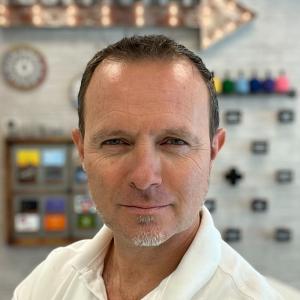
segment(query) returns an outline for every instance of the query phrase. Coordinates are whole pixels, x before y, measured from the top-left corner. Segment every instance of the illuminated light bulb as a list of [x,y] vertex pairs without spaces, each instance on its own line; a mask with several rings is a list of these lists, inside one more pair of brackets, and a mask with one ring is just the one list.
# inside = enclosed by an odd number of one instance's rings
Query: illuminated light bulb
[[251,13],[247,12],[244,12],[241,17],[242,21],[246,22],[250,20],[252,16]]
[[205,48],[209,47],[211,43],[211,39],[207,37],[205,37],[202,42],[203,48]]
[[103,16],[107,16],[110,15],[111,11],[111,9],[109,5],[103,5],[100,10],[101,11],[101,15]]
[[140,26],[138,27],[144,26],[145,22],[145,21],[144,17],[137,17],[135,22],[137,26]]
[[32,21],[35,26],[40,26],[42,24],[42,20],[41,16],[37,15],[35,15],[34,17],[33,15]]
[[232,22],[228,23],[225,27],[225,29],[227,32],[231,32],[235,30],[237,26],[234,22]]
[[70,16],[75,16],[73,15],[77,14],[78,10],[76,6],[72,4],[73,5],[69,5],[67,8],[67,14]]
[[226,6],[228,10],[231,10],[232,11],[236,9],[236,3],[233,1],[229,1]]
[[214,38],[217,39],[218,39],[222,38],[224,34],[222,30],[218,29],[217,29],[214,34]]
[[173,3],[172,2],[169,6],[168,11],[170,15],[174,16],[178,15],[179,9],[177,4]]
[[201,24],[206,27],[207,27],[211,24],[212,20],[211,18],[205,17],[201,19],[200,20]]
[[76,23],[76,19],[75,16],[68,16],[66,20],[67,25],[70,26],[75,26],[77,22]]
[[0,14],[2,15],[6,14],[8,10],[6,6],[7,5],[1,4],[0,5]]
[[32,13],[32,14],[36,15],[36,16],[41,14],[42,10],[41,6],[37,4],[36,4],[34,5],[33,5],[31,9]]
[[8,23],[7,18],[3,16],[0,16],[0,26],[6,26]]
[[173,27],[177,26],[179,23],[178,17],[174,16],[173,16],[169,18],[169,25]]
[[212,11],[212,9],[208,6],[203,6],[202,9],[202,14],[207,16],[211,15]]
[[139,5],[136,5],[135,9],[135,13],[137,16],[141,16],[144,15],[144,10],[145,12],[144,6],[141,4],[137,4]]
[[107,26],[111,25],[112,21],[111,23],[111,18],[108,16],[104,16],[101,18],[101,22],[103,26]]

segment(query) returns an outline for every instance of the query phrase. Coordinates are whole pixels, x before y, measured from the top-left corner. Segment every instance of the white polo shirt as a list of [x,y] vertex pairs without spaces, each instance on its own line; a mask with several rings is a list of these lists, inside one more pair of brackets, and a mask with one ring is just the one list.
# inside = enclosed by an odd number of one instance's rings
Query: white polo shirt
[[[211,216],[207,208],[203,207],[200,227],[192,243],[175,270],[154,289],[141,300],[245,300],[275,300],[284,299],[268,284],[267,280],[250,266],[240,255],[221,239],[220,233],[215,227]],[[107,300],[106,290],[102,276],[105,256],[113,236],[111,230],[104,225],[93,239],[79,241],[68,246],[55,249],[49,255],[15,290],[13,300]]]

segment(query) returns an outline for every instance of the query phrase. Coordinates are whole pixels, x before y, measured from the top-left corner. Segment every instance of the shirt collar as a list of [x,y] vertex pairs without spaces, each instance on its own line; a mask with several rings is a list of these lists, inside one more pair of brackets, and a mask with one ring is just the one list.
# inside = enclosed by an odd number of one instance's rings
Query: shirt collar
[[[101,229],[93,238],[89,240],[78,250],[78,254],[72,259],[71,263],[74,268],[82,273],[88,270],[98,268],[99,273],[99,268],[103,268],[103,264],[108,248],[113,237],[112,231],[104,224]],[[103,272],[100,270],[100,274]]]
[[[210,279],[216,270],[221,258],[221,237],[219,231],[215,228],[213,220],[207,208],[203,205],[202,212],[202,216],[200,226],[194,239],[181,261],[173,273],[162,281],[157,289],[163,287],[162,299],[170,299],[174,300],[191,299],[195,293],[201,289]],[[72,260],[72,265],[82,276],[85,272],[85,277],[89,277],[89,281],[93,281],[97,278],[101,277],[105,256],[113,236],[112,232],[105,224],[98,233],[90,240],[85,243],[78,254]]]
[[161,298],[164,299],[180,300],[185,299],[192,299],[195,294],[210,280],[217,268],[221,259],[221,237],[219,231],[215,228],[213,220],[207,208],[203,205],[201,223],[197,233],[193,241],[177,267],[170,277],[163,280],[168,280],[168,283],[163,293]]

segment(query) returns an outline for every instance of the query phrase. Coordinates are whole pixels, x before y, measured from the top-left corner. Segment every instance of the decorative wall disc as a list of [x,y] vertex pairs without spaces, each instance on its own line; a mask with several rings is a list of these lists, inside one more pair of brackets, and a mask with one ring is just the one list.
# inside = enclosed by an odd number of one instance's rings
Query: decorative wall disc
[[9,85],[15,88],[22,90],[31,90],[39,86],[44,80],[46,76],[47,65],[45,60],[41,53],[37,50],[30,46],[21,45],[23,46],[12,47],[4,56],[2,67],[2,71],[5,79]]

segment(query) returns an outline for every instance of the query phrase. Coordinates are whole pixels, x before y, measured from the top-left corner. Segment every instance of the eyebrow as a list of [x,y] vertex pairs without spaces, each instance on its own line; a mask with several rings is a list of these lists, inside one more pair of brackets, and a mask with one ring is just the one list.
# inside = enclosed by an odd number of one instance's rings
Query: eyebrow
[[[96,145],[100,142],[110,137],[124,137],[129,139],[132,138],[132,134],[124,130],[120,129],[107,129],[103,128],[95,133],[91,138],[90,141],[91,144]],[[198,137],[190,132],[189,130],[184,127],[179,127],[175,128],[167,128],[162,130],[158,135],[159,138],[162,138],[166,136],[170,136],[185,139],[189,141],[192,141],[193,144],[199,144],[200,142]]]

